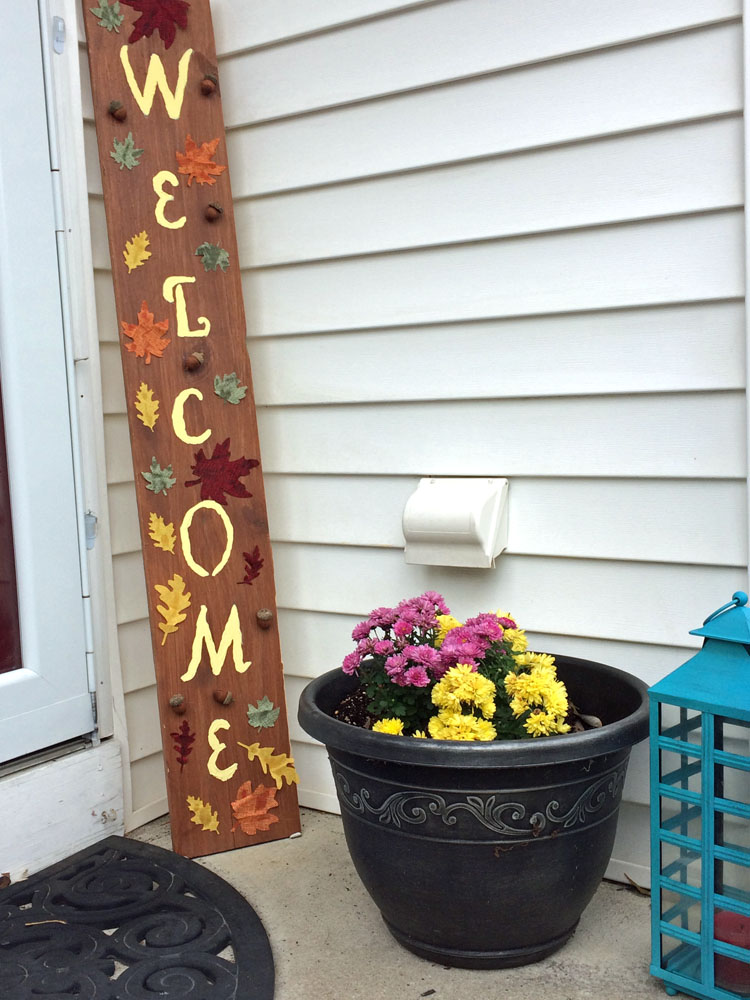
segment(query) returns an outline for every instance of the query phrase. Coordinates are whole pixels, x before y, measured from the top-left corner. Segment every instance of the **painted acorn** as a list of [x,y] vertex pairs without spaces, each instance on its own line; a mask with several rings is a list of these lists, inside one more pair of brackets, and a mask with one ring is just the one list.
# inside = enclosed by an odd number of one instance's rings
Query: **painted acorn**
[[206,74],[201,81],[200,88],[203,95],[208,96],[212,95],[217,90],[218,80],[213,74]]
[[193,352],[183,360],[183,368],[185,371],[192,372],[198,370],[204,362],[204,354],[200,352]]
[[119,122],[124,122],[127,117],[127,111],[121,102],[114,100],[109,103],[108,112],[113,118]]
[[273,621],[273,613],[270,609],[264,608],[258,610],[256,613],[256,619],[258,624],[261,629],[269,629]]
[[230,705],[234,701],[232,692],[225,689],[215,689],[213,692],[213,697],[214,701],[221,705],[226,706]]
[[218,203],[209,203],[204,212],[204,216],[208,221],[213,222],[219,219],[223,214],[223,208]]
[[170,697],[169,704],[175,714],[181,715],[185,713],[187,709],[186,701],[184,696],[180,694],[177,694]]

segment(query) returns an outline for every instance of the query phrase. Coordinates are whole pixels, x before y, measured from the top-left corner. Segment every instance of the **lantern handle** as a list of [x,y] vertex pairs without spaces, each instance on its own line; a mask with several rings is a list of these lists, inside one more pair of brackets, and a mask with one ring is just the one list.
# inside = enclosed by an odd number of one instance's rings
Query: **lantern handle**
[[744,592],[738,591],[733,594],[732,601],[724,605],[715,611],[706,618],[703,623],[704,627],[706,625],[728,609],[734,607],[743,606],[747,604],[748,600],[748,595]]

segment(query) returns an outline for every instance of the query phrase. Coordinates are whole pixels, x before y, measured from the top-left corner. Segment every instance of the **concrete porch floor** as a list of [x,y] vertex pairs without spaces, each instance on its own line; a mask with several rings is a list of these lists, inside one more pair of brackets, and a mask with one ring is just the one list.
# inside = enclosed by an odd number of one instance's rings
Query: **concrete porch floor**
[[[634,890],[604,882],[584,914],[572,940],[552,957],[531,966],[499,971],[474,971],[446,968],[414,956],[394,941],[360,882],[348,855],[339,816],[302,809],[302,837],[197,859],[199,863],[224,878],[247,898],[264,923],[274,954],[276,973],[275,1000],[415,1000],[428,996],[433,1000],[501,1000],[538,1000],[541,996],[563,1000],[587,1000],[609,995],[614,1000],[646,1000],[666,997],[663,987],[649,975],[650,899]],[[168,817],[163,817],[131,833],[134,838],[171,849]]]

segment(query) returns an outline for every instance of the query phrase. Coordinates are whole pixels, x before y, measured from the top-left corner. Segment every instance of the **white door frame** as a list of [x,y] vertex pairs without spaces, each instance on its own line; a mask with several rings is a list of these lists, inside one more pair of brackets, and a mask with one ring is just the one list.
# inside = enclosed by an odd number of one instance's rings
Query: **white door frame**
[[[24,802],[24,788],[31,792],[43,774],[46,788],[60,775],[77,776],[71,783],[71,794],[80,800],[79,819],[68,824],[64,843],[51,844],[50,837],[36,839],[32,846],[28,837],[30,817],[21,809],[7,815],[0,848],[12,843],[28,842],[24,863],[30,871],[110,833],[122,831],[125,810],[130,808],[130,789],[124,704],[118,650],[107,501],[100,372],[83,135],[83,121],[78,51],[77,10],[75,0],[40,0],[41,49],[48,114],[50,156],[46,166],[48,192],[51,169],[60,268],[59,295],[63,306],[64,348],[70,404],[66,417],[73,443],[70,456],[77,503],[76,562],[79,570],[74,581],[68,574],[67,589],[75,594],[76,614],[82,621],[88,687],[96,695],[98,731],[92,745],[76,754],[41,764],[29,757],[25,768],[0,777],[0,796],[9,790]],[[54,653],[54,620],[59,614],[61,591],[46,592],[58,602],[29,609],[36,626],[53,636],[47,647]],[[35,205],[4,206],[5,226],[22,235],[34,214]],[[5,410],[18,414],[18,396],[11,391]],[[5,32],[15,46],[19,44],[11,16]],[[24,124],[21,120],[12,139],[23,146]],[[23,301],[20,289],[14,288],[10,309]],[[16,547],[17,564],[25,554],[21,528],[21,554]],[[16,102],[23,97],[23,86],[14,86]],[[33,368],[33,350],[29,350],[26,365]],[[35,262],[27,260],[27,271],[33,276]],[[34,459],[29,457],[27,474],[34,471]],[[37,400],[37,409],[44,408],[46,400]],[[27,280],[25,295],[34,285]],[[95,811],[105,800],[108,808]],[[100,745],[97,740],[113,736]]]

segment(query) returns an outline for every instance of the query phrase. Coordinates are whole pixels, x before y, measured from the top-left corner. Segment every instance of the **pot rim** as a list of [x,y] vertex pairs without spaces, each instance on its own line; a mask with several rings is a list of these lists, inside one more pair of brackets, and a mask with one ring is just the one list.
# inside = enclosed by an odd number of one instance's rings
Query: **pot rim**
[[350,690],[356,688],[357,680],[334,668],[308,683],[300,697],[297,719],[304,731],[329,747],[366,757],[399,763],[466,768],[479,767],[503,767],[527,764],[562,763],[598,756],[632,747],[647,737],[649,730],[648,687],[641,679],[623,670],[590,660],[556,654],[558,665],[592,667],[612,681],[636,693],[640,699],[638,707],[622,719],[589,731],[525,740],[502,740],[489,742],[443,741],[430,738],[417,739],[370,731],[341,721],[328,714],[318,703],[321,697],[333,707]]

